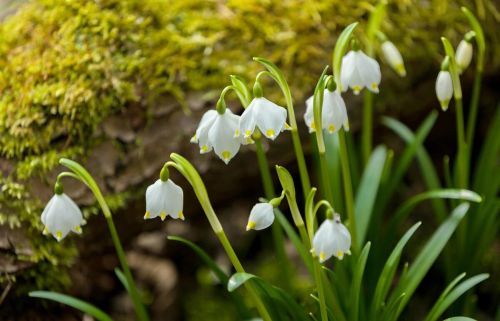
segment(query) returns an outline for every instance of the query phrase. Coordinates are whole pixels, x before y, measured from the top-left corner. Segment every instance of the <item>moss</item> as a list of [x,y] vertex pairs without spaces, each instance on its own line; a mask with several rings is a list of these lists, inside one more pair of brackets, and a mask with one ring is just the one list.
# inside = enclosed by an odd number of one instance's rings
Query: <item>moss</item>
[[[95,137],[96,129],[108,116],[132,105],[144,106],[144,112],[164,95],[173,95],[185,106],[185,93],[189,91],[219,91],[228,81],[228,74],[240,74],[249,80],[260,67],[251,61],[252,56],[264,56],[276,62],[290,80],[296,99],[302,99],[311,89],[320,70],[329,62],[335,35],[345,26],[355,20],[361,21],[360,32],[365,27],[366,19],[375,1],[362,2],[335,0],[313,1],[261,1],[129,0],[70,1],[66,0],[33,0],[20,6],[16,12],[0,24],[0,156],[14,167],[0,177],[0,224],[25,230],[33,241],[34,255],[25,259],[39,263],[25,281],[35,288],[53,287],[60,275],[60,268],[68,265],[76,252],[69,241],[64,246],[40,236],[39,215],[42,205],[29,189],[29,179],[42,177],[56,166],[59,157],[82,157],[102,138]],[[432,1],[423,5],[417,0],[396,0],[389,7],[390,16],[382,22],[384,30],[401,48],[406,60],[437,65],[442,53],[437,35],[445,34],[457,42],[467,28],[456,1]],[[498,14],[488,9],[483,19],[491,45],[492,69],[499,65],[499,35],[496,31]],[[125,205],[126,195],[112,195],[116,207]],[[474,0],[460,2],[474,8]],[[481,2],[489,9],[493,2],[486,0]],[[50,267],[58,274],[49,273]]]

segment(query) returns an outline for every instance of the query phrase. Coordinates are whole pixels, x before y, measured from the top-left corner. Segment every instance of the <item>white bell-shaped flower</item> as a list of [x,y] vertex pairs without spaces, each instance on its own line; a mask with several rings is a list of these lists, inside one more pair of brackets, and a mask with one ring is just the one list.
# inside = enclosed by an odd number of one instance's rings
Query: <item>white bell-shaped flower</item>
[[240,117],[232,113],[228,108],[224,108],[224,112],[222,114],[217,112],[216,110],[208,110],[203,116],[197,129],[195,134],[191,140],[191,142],[200,144],[200,153],[206,153],[214,149],[215,153],[227,164],[238,152],[241,144],[248,144],[253,142],[250,137],[244,138],[241,134],[240,136],[239,124]]
[[441,70],[438,75],[435,86],[436,94],[442,108],[445,112],[448,108],[448,106],[453,94],[453,88],[452,79],[449,71]]
[[[349,131],[349,124],[345,102],[338,91],[332,91],[325,89],[324,91],[322,109],[322,127],[330,133],[335,133],[343,126],[345,131]],[[314,106],[313,108],[314,97],[312,96],[306,100],[306,111],[304,115],[304,119],[310,133],[316,131],[314,120]]]
[[406,74],[404,63],[402,56],[400,52],[394,44],[390,41],[384,41],[381,46],[382,52],[386,61],[400,76],[404,77]]
[[381,79],[381,73],[379,64],[376,60],[368,56],[360,50],[352,50],[342,58],[341,77],[342,91],[346,91],[350,87],[356,95],[365,87],[369,90],[375,93],[379,93],[379,86]]
[[335,256],[342,261],[344,254],[350,254],[351,236],[348,230],[341,222],[339,215],[335,213],[334,219],[326,219],[321,225],[316,232],[313,239],[313,246],[312,251],[314,255],[318,257],[320,262],[322,263],[327,260],[332,256]]
[[250,138],[257,126],[262,134],[268,138],[273,140],[278,136],[280,132],[286,129],[287,125],[286,123],[287,113],[286,109],[274,103],[263,97],[255,97],[242,114],[239,123],[239,127],[241,132],[245,138]]
[[81,227],[85,222],[81,211],[74,201],[65,194],[61,192],[54,195],[47,204],[41,215],[41,220],[45,227],[43,233],[45,235],[52,234],[59,242],[71,231],[81,235],[82,230]]
[[274,221],[274,215],[273,206],[269,203],[258,203],[254,205],[251,211],[246,229],[247,231],[252,229],[257,230],[261,230],[266,228],[270,226]]
[[473,48],[471,43],[465,40],[462,40],[459,44],[456,51],[455,55],[455,59],[457,64],[461,71],[465,70],[470,64],[472,59],[473,53]]
[[146,212],[143,219],[151,219],[159,216],[163,221],[168,215],[175,219],[181,218],[180,219],[184,220],[183,209],[183,192],[182,188],[169,179],[165,180],[158,179],[155,183],[149,186],[146,191]]

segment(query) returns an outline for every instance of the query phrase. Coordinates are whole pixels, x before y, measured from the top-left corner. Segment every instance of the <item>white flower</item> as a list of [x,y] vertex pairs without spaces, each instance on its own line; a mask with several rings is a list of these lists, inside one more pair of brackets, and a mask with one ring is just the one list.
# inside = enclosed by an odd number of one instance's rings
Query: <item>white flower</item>
[[273,207],[270,203],[258,203],[254,205],[251,211],[246,229],[247,231],[252,229],[256,230],[260,230],[264,229],[268,227],[272,224],[274,220],[274,216]]
[[465,40],[462,40],[459,44],[456,51],[455,56],[456,62],[461,71],[465,70],[470,64],[472,59],[473,52],[473,48],[471,43]]
[[352,89],[355,94],[358,94],[365,87],[369,90],[375,93],[379,92],[378,86],[381,80],[381,74],[380,67],[377,61],[363,53],[360,49],[356,51],[351,51],[343,57],[341,68],[341,77],[342,91],[346,91],[348,87]]
[[[345,103],[343,99],[338,91],[330,91],[325,88],[323,97],[322,116],[322,127],[330,133],[335,133],[343,126],[347,132],[349,129],[349,123]],[[314,132],[316,128],[314,122],[314,109],[313,107],[314,97],[312,96],[306,100],[306,110],[304,117],[305,122],[309,129],[309,132]]]
[[351,238],[350,234],[346,227],[341,223],[339,215],[336,213],[334,219],[327,219],[324,221],[316,232],[313,239],[313,247],[311,251],[317,256],[318,256],[321,263],[327,260],[332,256],[335,256],[342,261],[344,254],[350,254]]
[[43,233],[44,235],[51,234],[60,242],[70,231],[80,234],[82,232],[81,227],[85,222],[80,210],[73,200],[63,193],[59,194],[56,193],[47,204],[41,215],[41,220],[45,227]]
[[194,136],[191,138],[191,142],[200,144],[200,153],[206,153],[214,149],[216,154],[227,164],[238,152],[241,144],[246,144],[254,142],[249,137],[244,138],[240,135],[239,124],[240,117],[234,114],[227,108],[226,108],[223,114],[219,114],[216,110],[210,110],[205,113],[202,118]]
[[286,123],[287,113],[286,109],[278,105],[277,105],[263,97],[259,97],[253,99],[249,106],[245,110],[241,116],[239,126],[241,132],[245,138],[250,138],[257,126],[264,136],[270,139],[274,140],[280,132],[286,129]]
[[183,189],[169,179],[165,181],[158,179],[155,183],[149,186],[146,191],[146,212],[143,219],[151,219],[159,216],[163,220],[169,215],[175,219],[179,218],[184,220],[183,209]]
[[443,110],[447,110],[450,100],[453,94],[453,87],[451,75],[448,71],[441,70],[438,75],[435,86],[436,94],[439,101]]
[[381,48],[385,59],[390,66],[401,76],[405,76],[406,72],[403,60],[401,54],[395,45],[390,41],[384,41],[382,44]]

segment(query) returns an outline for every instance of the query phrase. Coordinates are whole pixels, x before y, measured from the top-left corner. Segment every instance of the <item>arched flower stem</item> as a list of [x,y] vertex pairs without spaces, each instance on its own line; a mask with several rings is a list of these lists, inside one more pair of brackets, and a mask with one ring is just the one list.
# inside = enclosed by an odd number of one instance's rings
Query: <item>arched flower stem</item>
[[134,305],[135,312],[139,321],[149,321],[148,315],[140,297],[129,266],[126,260],[126,256],[113,220],[111,212],[96,182],[87,170],[77,162],[63,158],[58,162],[62,165],[70,169],[73,173],[69,172],[62,172],[57,178],[58,183],[62,177],[72,177],[82,182],[90,189],[97,201],[106,219],[109,231],[121,266],[129,287],[129,292]]
[[[238,273],[243,273],[245,271],[241,263],[228,239],[220,222],[212,206],[205,186],[200,176],[194,167],[188,160],[176,153],[171,153],[170,158],[174,161],[168,161],[165,165],[174,168],[190,183],[207,218],[214,232],[221,243],[233,266]],[[258,295],[256,290],[252,283],[246,281],[245,285],[260,314],[264,321],[272,321],[272,320],[264,304]]]

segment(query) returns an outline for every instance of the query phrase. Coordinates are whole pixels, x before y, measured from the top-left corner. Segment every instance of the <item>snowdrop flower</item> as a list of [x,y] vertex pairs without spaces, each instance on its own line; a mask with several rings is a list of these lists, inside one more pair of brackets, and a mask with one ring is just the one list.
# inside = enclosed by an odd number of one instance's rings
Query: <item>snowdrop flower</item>
[[183,192],[182,188],[175,184],[169,177],[168,169],[165,165],[160,174],[160,178],[153,184],[148,187],[146,191],[146,212],[143,219],[151,219],[160,216],[162,222],[169,214],[172,218],[184,220],[183,209]]
[[254,205],[251,211],[246,229],[248,231],[253,229],[256,230],[261,230],[266,228],[270,226],[274,221],[274,217],[273,206],[269,203],[258,203]]
[[346,91],[350,87],[356,95],[365,87],[369,90],[375,93],[379,92],[378,86],[381,80],[381,73],[379,64],[376,60],[368,56],[359,49],[356,48],[345,55],[342,60],[341,71],[341,77],[342,91]]
[[449,103],[453,94],[453,88],[452,79],[449,71],[445,70],[441,70],[438,75],[435,86],[436,94],[441,106],[443,111],[447,111]]
[[404,77],[406,74],[404,63],[401,54],[395,45],[390,41],[387,40],[382,43],[381,47],[384,57],[387,62],[400,76]]
[[321,225],[316,232],[313,239],[313,247],[311,251],[314,255],[319,257],[319,261],[322,263],[329,259],[331,256],[335,256],[342,261],[344,254],[350,254],[351,238],[350,234],[346,227],[341,222],[339,215],[336,213],[333,219],[326,219]]
[[[338,91],[331,91],[325,88],[323,97],[322,114],[322,127],[330,133],[335,133],[343,126],[345,131],[349,131],[349,123],[345,103],[343,99]],[[316,131],[314,120],[314,109],[313,107],[314,97],[312,96],[306,100],[306,111],[304,115],[304,119],[310,133]]]
[[460,70],[461,71],[465,70],[470,64],[472,59],[473,52],[473,48],[471,43],[467,40],[461,40],[457,48],[455,55],[456,62]]
[[287,113],[286,109],[276,104],[261,96],[260,97],[256,96],[242,114],[239,123],[239,127],[241,132],[245,138],[250,138],[257,126],[263,135],[270,139],[274,140],[279,134],[281,132],[286,129],[288,125],[286,123]]
[[238,152],[241,144],[246,144],[254,142],[250,137],[243,138],[240,134],[239,125],[240,117],[234,114],[227,108],[224,107],[218,110],[221,111],[211,110],[207,111],[203,116],[197,129],[195,134],[191,139],[191,143],[198,143],[200,148],[200,153],[204,154],[209,152],[213,149],[218,156],[227,164]]
[[63,193],[62,187],[63,186],[56,182],[55,194],[47,204],[41,215],[41,220],[45,227],[43,231],[44,235],[52,234],[59,242],[71,231],[81,235],[82,230],[81,227],[85,222],[83,218],[82,213],[73,200]]

